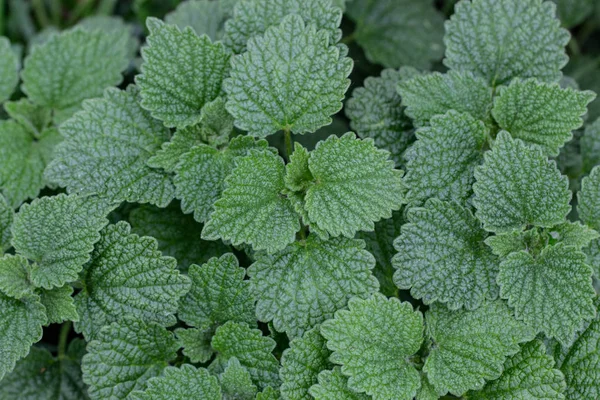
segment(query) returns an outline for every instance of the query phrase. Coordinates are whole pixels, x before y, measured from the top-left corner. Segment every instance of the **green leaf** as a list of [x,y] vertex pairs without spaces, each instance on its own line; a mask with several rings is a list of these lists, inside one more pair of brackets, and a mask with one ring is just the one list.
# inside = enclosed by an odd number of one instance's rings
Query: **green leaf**
[[16,299],[21,299],[27,296],[34,294],[35,287],[30,280],[30,266],[28,261],[24,256],[5,254],[0,260],[0,291],[9,296]]
[[19,81],[19,77],[20,61],[16,54],[13,50],[10,41],[4,37],[0,37],[0,103],[4,102],[10,98],[16,88]]
[[364,82],[364,86],[354,89],[352,96],[346,103],[344,110],[350,121],[350,127],[362,138],[372,138],[377,147],[389,151],[396,165],[403,165],[402,155],[411,142],[413,135],[411,120],[405,115],[402,106],[402,100],[396,90],[396,85],[403,80],[402,72],[391,69],[383,70],[380,77],[368,77]]
[[459,308],[476,309],[486,300],[495,299],[498,294],[496,279],[498,271],[498,260],[484,242],[488,234],[481,227],[480,223],[467,208],[455,202],[445,202],[435,199],[430,199],[423,208],[410,208],[407,215],[409,223],[402,226],[402,233],[394,243],[397,253],[391,261],[396,269],[393,280],[400,289],[411,289],[411,295],[427,304],[438,302],[446,303],[449,308],[454,310]]
[[303,332],[333,316],[334,312],[344,307],[352,296],[367,297],[378,289],[378,282],[371,272],[375,264],[374,258],[365,248],[364,242],[358,240],[343,238],[335,238],[325,241],[314,235],[310,235],[305,241],[293,243],[284,250],[271,255],[262,253],[256,255],[256,261],[248,270],[253,290],[257,297],[256,315],[261,322],[273,321],[275,329],[281,332],[287,332],[290,337],[301,336]]
[[214,352],[211,346],[211,342],[213,331],[210,329],[204,330],[192,328],[188,329],[179,328],[175,330],[178,341],[183,348],[182,352],[194,363],[204,363],[208,361]]
[[355,392],[348,388],[348,378],[342,374],[340,367],[335,367],[334,369],[321,372],[318,376],[318,384],[316,384],[310,388],[310,395],[316,400],[369,400],[371,397],[364,394]]
[[4,108],[9,116],[11,118],[28,130],[35,138],[39,138],[50,124],[52,120],[52,111],[49,109],[35,104],[26,98],[22,98],[17,101],[9,101],[4,104]]
[[342,13],[340,9],[332,5],[330,1],[314,0],[244,0],[238,2],[234,10],[233,17],[225,23],[225,34],[223,40],[225,45],[237,53],[243,53],[246,49],[247,43],[250,39],[263,34],[272,26],[277,26],[288,15],[295,15],[301,18],[306,25],[314,25],[316,29],[326,31],[329,38],[329,43],[333,45],[340,40],[342,33],[339,27],[342,17]]
[[201,135],[200,124],[187,127],[182,129],[178,129],[172,136],[170,141],[163,143],[162,147],[151,157],[147,160],[147,165],[153,168],[161,168],[170,173],[175,172],[178,164],[187,153],[193,151],[196,146],[203,147],[205,144]]
[[76,330],[83,333],[87,340],[94,338],[101,327],[115,321],[122,321],[125,317],[130,316],[168,326],[175,324],[176,320],[174,315],[177,310],[179,298],[189,291],[190,284],[189,279],[178,272],[175,259],[161,255],[155,239],[148,237],[140,237],[130,233],[130,227],[125,221],[114,225],[109,225],[101,233],[102,237],[95,247],[90,261],[85,267],[81,277],[84,288],[74,299],[81,321],[75,324]]
[[283,249],[295,239],[296,232],[300,229],[299,218],[292,205],[281,193],[284,189],[285,165],[280,157],[272,153],[263,151],[253,153],[236,161],[237,165],[225,181],[225,188],[220,199],[214,205],[214,210],[211,215],[203,230],[203,239],[214,240],[219,238],[230,241],[234,245],[245,243],[252,245],[254,250],[265,250],[269,252],[275,252]]
[[402,183],[402,171],[394,169],[394,164],[389,158],[389,152],[382,150],[378,150],[371,139],[357,140],[353,133],[348,133],[340,138],[333,136],[319,143],[317,147],[311,154],[309,168],[315,180],[306,192],[305,205],[310,220],[319,229],[326,231],[333,236],[343,235],[352,238],[358,230],[373,231],[375,222],[381,219],[390,218],[394,210],[399,210],[404,200],[404,187]]
[[253,383],[257,385],[261,390],[268,386],[279,387],[280,382],[278,374],[279,363],[272,353],[276,344],[271,338],[262,336],[261,330],[255,329],[251,329],[247,324],[230,321],[217,328],[215,335],[212,340],[212,348],[219,353],[215,362],[222,365],[228,362],[232,357],[236,357],[242,366],[246,367],[252,378]]
[[81,20],[76,26],[89,31],[100,31],[105,33],[118,35],[127,38],[127,50],[128,60],[133,60],[137,55],[140,43],[136,33],[136,28],[133,24],[125,22],[120,16],[98,15],[91,15]]
[[550,2],[539,0],[474,0],[462,2],[456,5],[454,14],[445,25],[446,31],[444,40],[446,47],[446,57],[443,63],[450,68],[461,71],[471,71],[484,78],[493,86],[504,84],[516,77],[525,78],[535,78],[547,82],[557,82],[561,77],[561,68],[569,61],[564,49],[570,38],[569,32],[560,27],[560,22],[555,16],[555,6]]
[[202,228],[191,216],[182,214],[177,205],[172,203],[168,208],[162,209],[151,206],[142,206],[132,211],[129,215],[129,221],[132,226],[132,232],[141,236],[151,236],[157,240],[159,249],[164,255],[174,257],[177,261],[179,270],[186,273],[190,265],[195,263],[201,264],[214,257],[218,257],[230,251],[229,247],[219,241],[208,242],[200,239]]
[[600,167],[594,167],[588,177],[583,178],[580,192],[578,194],[577,198],[578,202],[577,209],[579,217],[582,222],[596,230],[600,230]]
[[433,346],[425,362],[424,370],[439,396],[449,392],[460,397],[469,390],[477,390],[482,388],[487,380],[497,379],[501,375],[505,358],[519,352],[519,344],[533,339],[535,335],[533,330],[513,317],[511,311],[504,302],[498,300],[486,304],[473,311],[462,310],[452,311],[441,305],[434,304],[426,314],[427,331],[433,341]]
[[431,126],[421,128],[416,131],[417,142],[405,153],[407,173],[403,180],[408,190],[406,197],[409,202],[421,204],[429,198],[435,197],[444,200],[465,200],[471,195],[475,169],[483,160],[483,149],[488,131],[482,122],[473,118],[469,114],[459,113],[451,110],[447,114],[434,116],[431,121]]
[[500,293],[502,298],[508,299],[509,305],[514,308],[516,317],[531,326],[538,332],[544,332],[547,337],[555,338],[565,345],[572,342],[575,332],[581,328],[585,320],[593,318],[595,314],[593,303],[594,291],[591,280],[592,270],[585,262],[587,257],[574,246],[567,246],[561,243],[544,249],[539,256],[535,257],[525,251],[509,254],[501,264],[497,280],[501,288]]
[[426,374],[421,373],[421,386],[419,389],[415,398],[415,400],[437,400],[440,398],[437,393],[434,386],[430,383],[428,378]]
[[126,91],[111,89],[105,91],[103,98],[95,99],[84,102],[83,110],[61,126],[61,133],[66,139],[56,148],[56,157],[46,170],[46,178],[67,188],[68,192],[76,192],[82,194],[100,194],[115,202],[126,201],[130,202],[149,203],[164,207],[174,198],[174,188],[167,174],[147,167],[145,163],[169,136],[169,130],[138,105],[140,98],[138,89],[134,86],[129,86]]
[[406,223],[402,210],[393,213],[392,218],[379,221],[375,225],[375,230],[372,232],[357,232],[357,238],[365,241],[367,251],[374,255],[376,263],[373,273],[379,282],[381,292],[387,296],[395,298],[398,293],[398,288],[395,284],[393,278],[395,270],[392,263],[392,258],[396,252],[393,245],[394,240],[400,235],[402,225]]
[[2,254],[12,246],[10,242],[12,237],[11,228],[13,223],[14,217],[14,213],[13,209],[9,205],[4,197],[0,192],[0,255]]
[[486,230],[500,233],[521,230],[528,225],[543,227],[551,227],[564,221],[571,208],[569,204],[571,196],[568,186],[568,179],[561,175],[554,162],[548,160],[539,149],[532,149],[519,139],[512,139],[507,132],[501,131],[491,151],[485,153],[483,165],[475,169],[476,183],[472,186],[476,196],[473,202],[477,210],[476,215],[483,223]]
[[469,393],[468,399],[481,400],[497,400],[542,399],[546,400],[557,399],[564,400],[565,379],[562,373],[554,367],[554,359],[546,353],[545,345],[537,339],[524,345],[519,353],[507,359],[504,365],[504,372],[500,378],[487,384],[481,391]]
[[418,351],[423,340],[423,317],[419,311],[414,311],[409,302],[401,302],[396,298],[388,299],[376,292],[370,299],[351,298],[348,305],[349,310],[339,310],[334,317],[321,325],[321,333],[327,340],[327,347],[334,352],[329,359],[334,363],[341,364],[344,375],[349,376],[348,387],[353,390],[370,395],[377,399],[413,399],[420,385],[420,377],[418,371],[407,359]]
[[44,305],[48,319],[48,324],[57,323],[55,324],[61,323],[64,321],[79,321],[79,316],[76,309],[72,295],[73,293],[73,287],[68,284],[65,286],[49,290],[43,289],[39,289],[40,299],[41,303]]
[[83,100],[101,96],[105,88],[119,84],[122,80],[121,72],[125,69],[128,63],[127,50],[128,36],[117,31],[109,33],[97,30],[93,31],[78,29],[74,29],[50,37],[44,44],[34,47],[30,55],[25,59],[24,68],[21,74],[23,81],[22,90],[36,104],[71,114],[77,109]]
[[141,67],[142,74],[135,77],[140,88],[142,107],[150,111],[152,116],[164,122],[165,126],[182,128],[200,122],[202,107],[221,94],[222,82],[229,70],[230,55],[220,43],[212,43],[208,35],[198,36],[189,26],[182,30],[175,25],[166,24],[155,18],[149,18],[146,23],[150,33],[147,39],[147,44],[142,50],[143,63]]
[[199,36],[206,34],[213,41],[221,39],[223,32],[223,22],[226,16],[221,3],[223,2],[204,0],[195,0],[193,1],[186,1],[179,4],[175,10],[165,16],[164,20],[168,24],[177,25],[182,32],[186,27],[190,27]]
[[53,357],[48,350],[36,347],[32,347],[28,356],[17,363],[13,372],[5,376],[0,387],[0,397],[4,399],[37,400],[88,400],[87,388],[82,380],[81,359],[85,353],[85,342],[80,339],[76,339],[71,342],[65,355],[61,358]]
[[[154,323],[146,324],[136,319],[125,319],[123,324],[113,323],[104,327],[98,334],[96,339],[88,343],[87,349],[88,353],[82,359],[83,381],[89,385],[89,394],[92,399],[124,399],[135,390],[144,390],[147,386],[147,380],[160,374],[176,356],[178,346],[173,334],[160,325]],[[176,386],[180,387],[183,382],[178,382]],[[153,384],[148,387],[153,388]]]
[[[596,312],[596,317],[583,331],[579,333],[570,348],[566,349],[563,348],[563,355],[560,360],[560,369],[564,374],[567,382],[566,397],[569,400],[586,399],[592,399],[600,397],[600,312]],[[598,310],[600,303],[596,297],[595,305]]]
[[30,273],[31,282],[36,286],[48,289],[62,286],[66,283],[76,280],[83,266],[89,259],[95,243],[101,238],[99,232],[108,222],[106,216],[113,206],[94,198],[60,194],[52,197],[43,197],[21,207],[15,218],[12,230],[13,234],[12,243],[16,251],[34,262],[31,266]]
[[367,59],[372,62],[390,68],[396,68],[406,64],[421,69],[428,69],[433,61],[439,60],[443,55],[443,17],[435,8],[431,0],[414,1],[410,0],[383,0],[379,1],[363,0],[353,0],[347,7],[347,14],[356,24],[356,29],[353,34],[358,44],[364,49]]
[[219,379],[223,393],[223,400],[254,400],[257,392],[257,387],[252,382],[250,374],[246,368],[241,365],[237,358],[233,357],[228,362],[228,364],[224,371],[219,377]]
[[586,126],[583,135],[580,140],[580,152],[582,157],[583,167],[583,172],[587,173],[591,171],[593,167],[600,164],[600,118]]
[[[304,400],[312,400],[309,390],[313,385],[317,384],[317,378],[320,372],[334,367],[329,360],[330,352],[327,348],[326,341],[319,332],[319,327],[314,328],[305,332],[301,338],[296,338],[290,342],[290,347],[284,351],[281,360],[280,376],[282,381],[281,390],[282,395],[287,399]],[[313,397],[318,397],[313,393],[311,393]]]
[[181,298],[178,313],[179,318],[191,326],[205,329],[210,328],[214,329],[228,321],[245,322],[253,326],[256,320],[254,302],[254,295],[250,289],[250,282],[244,279],[246,272],[244,268],[239,267],[238,261],[233,254],[228,253],[218,258],[212,258],[203,266],[194,265],[190,267],[188,275],[192,282],[191,289],[185,296]]
[[570,28],[577,25],[585,20],[594,10],[595,4],[594,0],[553,0],[556,5],[556,12],[563,25],[567,28]]
[[188,364],[184,364],[180,368],[170,367],[165,368],[162,376],[152,378],[147,383],[147,389],[143,391],[135,391],[126,399],[137,400],[181,400],[192,399],[215,400],[227,399],[222,392],[217,378],[210,375],[206,369],[202,368],[197,368]]
[[323,30],[318,31],[314,24],[306,25],[300,16],[293,14],[284,18],[280,25],[268,28],[264,35],[251,38],[248,43],[248,51],[232,59],[231,77],[224,80],[224,90],[228,94],[227,109],[233,115],[237,127],[247,131],[253,136],[263,137],[273,134],[280,130],[288,130],[297,134],[311,133],[322,127],[331,123],[330,115],[337,113],[342,107],[342,100],[350,82],[347,78],[352,70],[353,61],[345,56],[348,49],[344,46],[330,46],[329,33]]
[[309,167],[309,163],[310,153],[300,143],[296,142],[294,146],[294,151],[290,156],[289,162],[286,166],[286,175],[284,180],[286,188],[292,191],[298,191],[298,192],[306,190],[310,183],[314,178],[311,173]]
[[582,117],[587,111],[587,106],[596,96],[592,91],[577,91],[569,88],[563,89],[557,84],[549,84],[530,79],[524,81],[516,79],[507,87],[502,87],[494,102],[492,113],[500,128],[510,132],[514,138],[518,138],[529,144],[541,147],[545,153],[551,156],[557,156],[561,147],[572,138],[572,131],[579,128],[583,125]]
[[486,122],[491,122],[490,114],[492,106],[492,91],[484,79],[469,72],[461,72],[452,70],[444,74],[436,72],[424,75],[418,75],[408,80],[400,81],[398,85],[398,91],[402,97],[402,103],[406,108],[406,114],[411,117],[417,126],[426,126],[434,116],[447,113],[450,109],[462,113],[468,113],[474,118]]
[[546,235],[538,229],[535,228],[521,232],[516,231],[488,237],[485,242],[492,250],[492,252],[502,259],[506,258],[510,254],[515,252],[524,251],[538,254],[548,243],[548,236]]
[[570,222],[570,221],[556,226],[549,230],[549,233],[554,241],[570,246],[575,246],[580,250],[588,245],[593,241],[600,237],[599,233],[592,229],[578,222]]
[[280,393],[275,389],[269,386],[262,392],[257,394],[256,400],[280,400],[281,398]]
[[7,296],[2,292],[0,292],[0,355],[0,382],[5,375],[14,369],[16,361],[28,355],[32,344],[42,339],[42,325],[47,324],[47,319],[44,307],[36,297],[27,297],[19,300]]
[[37,140],[26,128],[13,120],[0,121],[0,189],[11,207],[16,208],[27,199],[37,197],[40,191],[47,183],[43,175],[44,169],[53,157],[54,147],[62,140],[56,129],[46,129]]

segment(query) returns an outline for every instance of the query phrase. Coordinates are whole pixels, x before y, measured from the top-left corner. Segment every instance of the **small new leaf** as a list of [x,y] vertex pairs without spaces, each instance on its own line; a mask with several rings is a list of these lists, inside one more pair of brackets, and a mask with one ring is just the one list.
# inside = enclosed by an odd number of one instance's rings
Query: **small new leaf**
[[38,290],[40,297],[40,302],[44,305],[48,319],[48,324],[57,323],[55,324],[61,323],[64,321],[79,321],[79,316],[76,309],[72,295],[74,291],[72,285],[66,284],[65,286],[51,289],[52,290],[42,289]]
[[181,328],[174,330],[178,341],[181,346],[183,354],[189,358],[192,363],[204,363],[209,360],[214,352],[211,346],[211,342],[213,331],[209,329],[204,330],[193,328],[188,329]]
[[34,294],[35,287],[30,280],[30,265],[28,260],[24,257],[20,255],[12,255],[8,254],[0,258],[0,291],[9,296],[16,299],[20,299]]
[[316,400],[368,400],[372,398],[362,393],[358,393],[348,388],[348,378],[342,374],[340,367],[335,367],[334,369],[321,372],[318,376],[318,384],[316,384],[310,388],[310,395]]
[[246,368],[240,364],[236,357],[232,357],[229,361],[223,373],[219,376],[219,380],[223,394],[222,400],[254,400],[257,392],[257,387],[252,382],[250,374]]

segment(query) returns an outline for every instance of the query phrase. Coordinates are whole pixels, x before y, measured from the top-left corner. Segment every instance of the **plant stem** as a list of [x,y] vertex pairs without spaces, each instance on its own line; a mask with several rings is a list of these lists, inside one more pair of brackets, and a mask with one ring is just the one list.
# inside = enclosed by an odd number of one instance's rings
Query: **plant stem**
[[32,0],[32,5],[35,17],[38,23],[42,29],[50,25],[50,21],[45,8],[44,0]]
[[66,321],[68,322],[63,323],[59,336],[58,352],[58,356],[59,360],[64,358],[66,353],[67,343],[68,336],[71,330],[72,325],[71,321]]
[[293,152],[293,141],[291,132],[289,128],[284,130],[285,149],[286,153],[286,158],[289,163],[291,156]]

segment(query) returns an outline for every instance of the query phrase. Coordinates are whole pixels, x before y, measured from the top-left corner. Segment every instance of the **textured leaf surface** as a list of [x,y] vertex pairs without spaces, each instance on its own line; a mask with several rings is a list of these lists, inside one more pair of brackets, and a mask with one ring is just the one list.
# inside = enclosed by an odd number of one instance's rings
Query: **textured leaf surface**
[[580,250],[588,245],[599,237],[599,233],[587,226],[583,225],[579,222],[570,222],[570,221],[556,226],[549,230],[549,233],[555,241],[562,243],[569,246],[575,246]]
[[389,152],[375,148],[372,140],[356,140],[354,133],[349,133],[340,138],[333,136],[319,143],[317,147],[311,154],[308,166],[316,182],[307,191],[305,200],[309,218],[318,228],[326,231],[333,236],[343,235],[352,238],[358,230],[373,231],[375,222],[383,218],[390,218],[393,210],[398,210],[404,201],[404,188],[402,184],[402,171],[394,169],[394,164],[389,158]]
[[269,386],[274,387],[278,387],[280,383],[278,372],[279,364],[276,358],[271,353],[276,344],[274,340],[268,337],[263,337],[260,330],[256,329],[252,329],[246,324],[242,324],[230,321],[217,329],[215,335],[212,340],[212,347],[219,353],[216,361],[221,363],[226,362],[233,357],[236,357],[242,365],[248,369],[253,381],[261,390]]
[[535,334],[533,330],[514,318],[509,308],[499,300],[488,303],[473,311],[460,310],[452,311],[440,305],[433,305],[426,315],[427,332],[433,340],[434,345],[425,363],[424,370],[439,395],[449,392],[459,397],[469,390],[481,389],[487,380],[497,379],[501,375],[505,358],[518,352],[520,343],[532,340]]
[[207,0],[195,0],[193,1],[187,1],[180,3],[174,11],[165,16],[165,23],[176,25],[183,31],[185,27],[191,27],[198,36],[205,34],[213,41],[219,40],[223,34],[223,20],[225,16],[223,8],[222,1],[218,2]]
[[321,326],[321,333],[327,340],[327,347],[334,352],[329,359],[336,364],[341,364],[343,373],[349,377],[348,386],[353,390],[370,395],[377,399],[413,399],[420,385],[420,375],[407,358],[418,351],[423,339],[423,318],[420,312],[414,311],[409,302],[401,302],[395,298],[386,299],[382,294],[375,294],[367,300],[356,298],[351,299],[348,305],[349,310],[337,311],[335,318],[327,321]]
[[264,34],[269,27],[279,25],[286,15],[298,15],[307,25],[314,24],[318,30],[323,30],[328,33],[330,45],[338,42],[342,34],[339,28],[342,16],[340,9],[332,5],[330,1],[314,0],[244,0],[238,2],[234,10],[233,17],[226,22],[225,29],[224,43],[236,53],[243,53],[246,49],[246,44],[250,38]]
[[0,254],[2,254],[12,246],[10,242],[12,237],[11,228],[14,218],[14,213],[13,209],[9,206],[6,200],[2,194],[0,194]]
[[14,219],[12,244],[18,253],[25,256],[34,262],[31,267],[30,278],[34,285],[48,289],[62,286],[66,283],[76,280],[83,266],[89,259],[94,245],[100,238],[99,232],[109,221],[105,218],[111,207],[95,198],[88,198],[61,194],[53,197],[43,197],[21,207]]
[[43,132],[50,124],[52,117],[52,113],[50,109],[35,104],[26,98],[22,98],[17,101],[9,101],[4,104],[4,108],[10,118],[11,118],[24,127],[35,137],[39,138]]
[[285,167],[282,158],[270,152],[255,152],[238,160],[237,166],[225,180],[226,188],[223,192],[221,197],[214,205],[214,210],[203,230],[203,238],[213,240],[220,238],[231,241],[234,246],[243,243],[251,244],[254,250],[266,250],[270,252],[281,250],[288,244],[294,241],[296,232],[300,229],[299,218],[292,205],[282,194],[284,188]]
[[237,358],[231,357],[225,370],[219,377],[224,400],[254,400],[256,395],[257,389],[256,385],[253,384],[251,377],[247,369],[241,365]]
[[562,373],[554,367],[554,359],[546,353],[545,345],[537,339],[524,345],[519,353],[507,359],[504,365],[504,372],[498,380],[488,383],[482,391],[470,393],[469,398],[480,400],[501,400],[540,399],[564,399],[565,379]]
[[75,327],[89,340],[95,337],[101,327],[115,321],[120,321],[129,315],[145,321],[152,321],[168,326],[177,322],[174,315],[177,310],[179,298],[189,290],[190,285],[189,280],[177,271],[175,258],[161,256],[155,239],[131,234],[129,225],[125,222],[121,222],[116,225],[109,225],[101,232],[102,237],[95,247],[89,263],[85,266],[82,277],[84,288],[75,298],[77,309],[82,319]]
[[169,137],[169,130],[164,127],[139,105],[139,91],[132,85],[125,91],[110,89],[105,92],[103,98],[90,100],[84,103],[83,110],[61,126],[61,133],[66,139],[56,148],[56,159],[46,168],[46,177],[51,181],[56,182],[71,192],[86,194],[98,193],[114,201],[124,201],[154,204],[165,207],[174,197],[174,188],[168,175],[157,170],[153,170],[145,165],[146,161]]
[[316,400],[369,400],[371,397],[364,394],[355,392],[348,388],[348,378],[342,374],[340,366],[333,369],[334,370],[321,372],[318,377],[318,383],[310,388],[310,395]]
[[584,133],[580,140],[580,150],[582,158],[584,172],[590,172],[594,166],[600,164],[600,118],[585,126]]
[[164,209],[148,206],[143,206],[132,211],[129,215],[129,220],[132,226],[132,232],[141,236],[150,236],[158,240],[158,248],[164,255],[174,257],[177,261],[179,270],[186,272],[191,264],[201,264],[216,256],[221,256],[231,249],[220,241],[214,242],[209,242],[200,239],[202,227],[190,215],[183,215],[176,204],[172,204],[168,208]]
[[19,255],[14,256],[14,255],[7,254],[0,258],[0,292],[4,293],[4,294],[16,299],[21,299],[34,293],[35,286],[30,282],[30,266],[27,259]]
[[499,2],[495,0],[473,0],[462,2],[455,7],[455,13],[446,24],[446,34],[444,40],[446,47],[446,58],[444,62],[449,68],[464,71],[471,71],[484,78],[494,87],[505,83],[516,77],[525,78],[534,78],[548,82],[557,82],[561,77],[560,69],[569,61],[564,49],[570,38],[569,32],[560,27],[560,22],[555,16],[555,8],[552,3],[540,0],[508,0]]
[[61,323],[64,321],[78,321],[79,317],[72,297],[73,289],[68,283],[65,286],[49,290],[43,289],[39,289],[40,299],[41,303],[44,305],[48,319],[48,324],[57,323]]
[[580,219],[589,226],[597,230],[600,230],[600,167],[594,167],[588,177],[583,178],[581,190],[578,194],[578,204],[577,209]]
[[134,400],[184,400],[192,398],[210,400],[221,400],[221,389],[218,381],[216,377],[210,375],[206,369],[202,368],[197,368],[188,364],[184,364],[180,368],[170,367],[166,367],[162,376],[152,378],[148,381],[146,390],[142,392],[138,391],[133,392],[128,398]]
[[96,340],[89,342],[87,347],[88,353],[83,357],[82,366],[84,382],[90,385],[89,394],[92,399],[125,399],[132,391],[145,389],[147,380],[160,374],[170,361],[175,358],[178,347],[173,334],[161,326],[153,323],[147,325],[140,321],[128,318],[122,326],[116,323],[105,326],[99,333]]
[[180,328],[175,330],[178,341],[183,348],[182,352],[194,363],[203,363],[208,361],[211,357],[213,353],[213,349],[211,347],[211,342],[213,331],[209,329],[203,330],[194,328],[186,329]]
[[402,155],[412,140],[413,134],[412,125],[401,106],[402,100],[396,90],[396,85],[402,80],[402,72],[391,69],[383,70],[380,77],[369,77],[364,81],[364,86],[354,90],[351,98],[347,101],[344,109],[347,116],[350,120],[350,127],[362,138],[372,138],[377,147],[389,151],[397,166],[402,164]]
[[498,272],[498,260],[484,243],[487,233],[481,227],[479,222],[468,209],[455,202],[446,202],[431,198],[423,208],[411,208],[408,212],[408,224],[402,225],[402,233],[394,243],[397,253],[391,261],[397,270],[394,276],[395,283],[402,289],[411,289],[411,296],[421,299],[426,305],[437,301],[446,303],[451,310],[463,307],[470,309],[478,308],[486,299],[494,299],[499,294],[495,279]]
[[75,29],[51,36],[49,40],[42,45],[34,47],[31,55],[25,59],[24,68],[21,75],[23,80],[22,89],[34,103],[57,110],[63,110],[77,108],[84,99],[101,96],[105,88],[119,84],[122,79],[121,72],[128,64],[127,50],[128,36],[122,35],[118,31],[109,33],[96,30],[92,31],[80,29]]
[[351,71],[353,63],[351,59],[345,56],[347,52],[346,46],[330,46],[328,31],[317,31],[314,24],[306,25],[300,16],[293,14],[284,18],[280,25],[269,28],[263,36],[257,36],[249,40],[247,52],[232,59],[231,77],[225,80],[224,88],[228,95],[227,109],[235,118],[237,128],[246,130],[252,135],[262,137],[287,129],[299,134],[309,133],[331,123],[330,115],[337,113],[342,107],[342,100],[350,82],[347,78]]
[[248,270],[253,289],[257,297],[257,318],[262,321],[272,321],[276,330],[287,333],[292,337],[300,336],[303,332],[333,316],[334,312],[344,307],[352,296],[366,297],[378,290],[378,282],[371,272],[375,264],[373,256],[364,249],[365,245],[362,241],[344,238],[336,238],[324,241],[312,234],[306,241],[293,243],[284,250],[271,255],[259,254],[256,261]]
[[507,298],[510,306],[514,308],[516,317],[533,327],[538,332],[543,331],[547,337],[553,337],[566,345],[572,342],[574,333],[582,327],[584,321],[593,318],[595,314],[593,303],[594,291],[591,280],[592,270],[585,262],[586,256],[575,247],[560,244],[545,248],[537,258],[524,251],[510,254],[500,265],[500,271],[497,279],[501,289],[500,293],[503,298]]
[[228,253],[218,258],[212,258],[203,266],[191,265],[188,275],[192,282],[191,288],[185,297],[181,297],[178,313],[179,318],[191,326],[202,328],[214,328],[228,321],[245,322],[251,325],[255,323],[254,296],[250,289],[250,282],[244,279],[246,272],[244,268],[239,267],[238,261],[233,254]]
[[269,386],[262,392],[257,394],[256,400],[280,400],[281,398],[280,393],[275,389]]
[[450,71],[444,75],[437,72],[424,75],[418,75],[408,80],[400,81],[398,85],[398,91],[402,97],[402,103],[406,107],[406,114],[411,117],[416,125],[421,126],[426,125],[435,115],[444,114],[451,110],[469,114],[474,118],[486,122],[490,121],[490,113],[492,106],[492,91],[484,79],[469,72]]
[[16,53],[12,49],[10,41],[4,37],[0,37],[0,103],[2,103],[10,98],[16,87],[19,81],[19,75],[20,61]]
[[596,97],[594,93],[589,91],[577,91],[569,88],[563,89],[556,84],[545,84],[534,79],[530,79],[525,81],[515,80],[507,87],[502,88],[499,95],[494,102],[493,115],[500,128],[510,132],[513,137],[518,138],[530,144],[540,146],[547,155],[556,156],[563,145],[572,138],[572,131],[581,127],[583,123],[582,117],[587,111],[587,104]]
[[475,167],[481,163],[483,158],[482,150],[486,140],[487,130],[483,123],[467,114],[450,111],[447,114],[433,117],[431,121],[431,126],[421,128],[416,131],[417,140],[413,146],[407,150],[405,157],[407,161],[406,167],[407,173],[403,180],[408,188],[406,196],[408,201],[419,204],[432,197],[444,200],[466,200],[471,194]]
[[14,371],[3,379],[0,388],[0,396],[5,399],[42,400],[89,400],[86,387],[82,380],[81,359],[85,352],[85,341],[77,339],[70,343],[64,358],[60,359],[53,357],[48,350],[36,347],[32,347],[28,356],[17,363]]
[[416,2],[409,0],[384,0],[380,1],[362,0],[354,0],[347,5],[347,13],[357,24],[354,34],[358,43],[365,51],[367,58],[374,63],[381,64],[386,67],[395,68],[405,65],[413,66],[422,69],[428,69],[432,61],[439,60],[443,54],[442,38],[443,34],[443,17],[434,7],[431,0],[425,0]]
[[[318,328],[314,328],[305,332],[301,338],[297,338],[290,342],[290,348],[284,351],[281,361],[282,365],[280,371],[280,375],[282,382],[281,389],[281,393],[284,399],[305,400],[311,400],[312,398],[308,390],[317,383],[317,379],[320,372],[329,369],[333,366],[329,360],[330,352],[326,345],[326,341],[322,336]],[[311,393],[313,397],[318,397],[313,393]]]
[[569,204],[571,195],[568,189],[568,179],[560,174],[554,162],[548,160],[539,149],[532,149],[519,139],[512,139],[507,132],[500,132],[492,150],[484,155],[484,164],[475,170],[476,182],[473,187],[476,196],[474,202],[477,209],[476,215],[483,223],[486,230],[502,233],[522,229],[528,225],[543,227],[550,227],[562,222],[571,209]]
[[215,99],[221,92],[222,82],[229,70],[230,55],[220,43],[213,44],[208,36],[199,36],[190,28],[180,29],[175,25],[166,24],[155,18],[147,19],[147,24],[150,34],[147,39],[147,46],[142,49],[143,62],[141,69],[143,74],[136,76],[136,83],[139,85],[142,99],[140,104],[156,118],[163,121],[166,126],[180,128],[198,123],[201,118],[201,109],[207,103]]
[[42,338],[42,325],[46,324],[47,320],[44,307],[35,297],[28,297],[21,300],[14,299],[0,292],[0,353],[2,356],[0,359],[0,380],[15,367],[15,363],[29,353],[31,345]]

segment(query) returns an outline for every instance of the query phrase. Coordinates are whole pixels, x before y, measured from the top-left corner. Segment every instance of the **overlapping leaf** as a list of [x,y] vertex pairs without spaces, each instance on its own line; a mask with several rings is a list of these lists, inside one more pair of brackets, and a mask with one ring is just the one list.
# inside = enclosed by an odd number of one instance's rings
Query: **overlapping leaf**
[[600,118],[586,126],[583,135],[580,140],[580,149],[583,165],[583,171],[588,174],[595,166],[600,164]]
[[254,400],[257,392],[257,387],[252,382],[250,374],[246,368],[240,364],[236,357],[232,357],[229,361],[223,373],[219,376],[219,380],[223,394],[222,400]]
[[27,296],[34,294],[35,287],[30,280],[30,266],[29,262],[25,257],[18,255],[15,256],[8,254],[0,258],[0,292],[4,293],[4,294],[16,299],[21,299]]
[[183,349],[182,350],[183,354],[187,356],[192,363],[203,363],[209,360],[214,352],[210,343],[214,332],[210,329],[205,329],[205,330],[194,328],[187,329],[181,328],[175,330],[178,341]]
[[12,246],[10,242],[12,237],[11,228],[14,218],[14,213],[13,209],[9,206],[4,196],[0,194],[0,255],[2,254]]
[[10,98],[16,87],[19,81],[19,75],[20,61],[17,55],[12,49],[10,41],[4,37],[0,37],[0,103],[2,103]]
[[334,369],[321,372],[318,377],[318,383],[310,388],[310,395],[316,400],[336,400],[340,399],[349,400],[367,400],[372,398],[362,393],[358,393],[348,388],[348,378],[342,374],[340,367],[335,367]]
[[165,22],[177,26],[183,31],[186,27],[191,27],[195,33],[199,36],[206,34],[213,42],[219,40],[223,34],[223,23],[226,16],[222,5],[223,1],[197,0],[192,1],[186,1],[179,4],[175,10],[165,16]]
[[26,98],[22,98],[17,101],[9,101],[4,104],[4,108],[10,118],[11,118],[25,128],[36,138],[40,138],[45,129],[49,127],[52,119],[52,111],[45,107],[37,105]]
[[166,367],[162,376],[152,378],[147,383],[147,388],[143,391],[136,391],[126,398],[134,400],[181,400],[193,398],[211,400],[221,400],[226,398],[221,396],[221,389],[218,381],[216,377],[210,375],[206,369],[202,368],[196,368],[190,364],[185,364],[178,368],[172,367]]
[[76,309],[72,295],[74,290],[70,284],[66,284],[66,285],[48,290],[49,289],[39,289],[38,292],[40,296],[40,302],[44,305],[48,319],[48,324],[57,323],[61,323],[64,321],[79,321],[79,316]]

